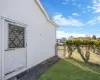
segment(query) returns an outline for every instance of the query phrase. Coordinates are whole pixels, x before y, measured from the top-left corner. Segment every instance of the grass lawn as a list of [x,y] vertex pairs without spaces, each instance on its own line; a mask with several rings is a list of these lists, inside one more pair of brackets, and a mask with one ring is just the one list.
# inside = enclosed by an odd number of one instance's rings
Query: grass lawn
[[61,60],[56,64],[50,68],[47,72],[42,75],[38,80],[100,80],[100,67],[93,65],[86,64],[76,61],[69,59],[64,59],[62,60]]

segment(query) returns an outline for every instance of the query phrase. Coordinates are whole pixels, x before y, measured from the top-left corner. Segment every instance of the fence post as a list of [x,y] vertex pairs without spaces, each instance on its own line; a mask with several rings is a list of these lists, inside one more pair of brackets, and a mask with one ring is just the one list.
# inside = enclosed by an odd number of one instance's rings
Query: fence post
[[64,59],[66,55],[66,45],[64,43]]
[[58,44],[56,44],[55,49],[56,56],[58,56]]

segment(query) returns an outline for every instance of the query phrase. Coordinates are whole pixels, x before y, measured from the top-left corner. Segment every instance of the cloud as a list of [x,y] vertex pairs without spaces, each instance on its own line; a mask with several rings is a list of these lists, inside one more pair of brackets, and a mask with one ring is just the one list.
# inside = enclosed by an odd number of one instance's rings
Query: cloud
[[[60,26],[70,26],[79,27],[89,25],[94,25],[100,23],[100,16],[97,16],[86,22],[84,22],[84,23],[76,19],[71,17],[72,16],[66,17],[68,18],[64,17],[61,13],[56,13],[54,17],[53,15],[53,18],[54,22],[58,24]],[[74,13],[71,15],[78,16],[80,15],[76,13]],[[81,27],[80,29],[82,29]]]
[[98,16],[97,19],[98,20],[100,21],[100,16]]
[[84,10],[81,12],[86,13],[86,11]]
[[69,36],[78,37],[85,37],[86,35],[87,34],[75,33],[69,33],[62,31],[56,31],[57,35],[58,40],[59,39],[63,37],[68,38]]
[[61,3],[65,5],[68,4],[69,1],[72,1],[72,5],[77,5],[75,1],[76,0],[65,0]]
[[89,13],[91,10],[88,10]]
[[61,14],[55,14],[57,15],[53,16],[53,20],[60,26],[83,26],[84,24],[78,20],[71,17],[67,18],[65,17]]
[[78,29],[82,29],[84,28],[80,28]]
[[68,1],[70,0],[65,0],[62,4],[66,5],[67,3],[68,5]]
[[72,5],[78,5],[76,3],[72,3]]
[[93,8],[91,6],[87,6],[88,9]]
[[76,16],[81,16],[77,13],[74,13],[71,15]]
[[95,17],[91,20],[86,23],[86,25],[94,25],[98,23],[100,23],[100,16],[96,16],[98,17]]
[[93,11],[92,13],[100,13],[100,0],[92,0],[93,5],[91,6],[88,5],[87,7],[90,11],[91,8]]
[[77,5],[75,1],[76,0],[72,0],[73,4],[72,2],[73,5]]
[[100,13],[100,0],[93,0],[92,4],[93,2],[93,7],[91,8],[95,11],[92,13]]
[[70,0],[65,0],[67,2]]
[[61,3],[65,5],[67,4],[69,4],[65,2]]
[[90,25],[95,25],[96,24],[96,20],[94,19],[89,21],[85,24]]
[[[88,34],[76,33],[69,33],[62,31],[56,31],[57,37],[57,39],[61,39],[62,37],[69,38],[69,36],[78,37],[86,37],[88,36],[92,37],[94,35],[92,34]],[[100,34],[96,34],[97,37],[100,37]],[[97,31],[100,32],[100,30]]]
[[100,16],[98,16],[94,19],[98,20],[96,21],[100,23]]
[[97,31],[100,32],[100,30]]
[[79,4],[78,7],[79,8],[83,5]]

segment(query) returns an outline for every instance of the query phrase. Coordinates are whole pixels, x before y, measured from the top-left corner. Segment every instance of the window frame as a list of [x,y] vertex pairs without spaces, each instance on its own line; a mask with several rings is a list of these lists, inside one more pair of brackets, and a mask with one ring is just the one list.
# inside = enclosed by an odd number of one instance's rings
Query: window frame
[[[8,48],[12,49],[10,48],[25,48],[25,27],[15,25],[11,24],[8,24],[8,47]],[[9,40],[10,36],[9,30],[11,30],[11,31],[13,30],[9,27],[16,27],[23,28],[24,32],[23,30],[23,36],[22,34],[23,39],[23,45],[21,42],[22,42],[21,40],[20,42],[20,38],[18,37],[20,34],[16,36],[15,34],[15,39],[19,39],[18,40],[20,45],[21,44],[22,44],[22,47],[18,46],[20,47],[16,46],[17,45],[15,44],[14,41],[16,40],[12,41],[10,39]],[[12,43],[13,45],[13,42],[15,45],[15,47],[10,47],[10,46]],[[10,40],[11,42],[11,44],[9,42]],[[14,28],[14,30],[15,30],[15,29]],[[14,33],[15,32],[13,32],[13,33]]]
[[[26,33],[27,27],[27,25],[22,23],[17,22],[12,20],[5,20],[6,24],[5,22],[6,27],[5,25],[6,28],[4,29],[7,29],[7,35],[6,33],[7,37],[6,35],[7,39],[6,51],[19,49],[23,49],[27,47],[27,36],[26,35],[27,31]],[[9,24],[21,27],[25,28],[24,33],[24,47],[20,48],[22,47],[18,48],[10,48],[9,45]]]

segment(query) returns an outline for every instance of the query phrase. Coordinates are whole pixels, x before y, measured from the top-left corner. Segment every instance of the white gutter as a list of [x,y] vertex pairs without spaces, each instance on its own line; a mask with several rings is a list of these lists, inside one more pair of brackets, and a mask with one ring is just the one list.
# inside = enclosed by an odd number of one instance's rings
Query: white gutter
[[40,0],[35,0],[37,4],[42,11],[42,12],[50,23],[51,23],[57,27],[59,26],[52,20],[51,19],[48,15],[45,9],[41,3]]

